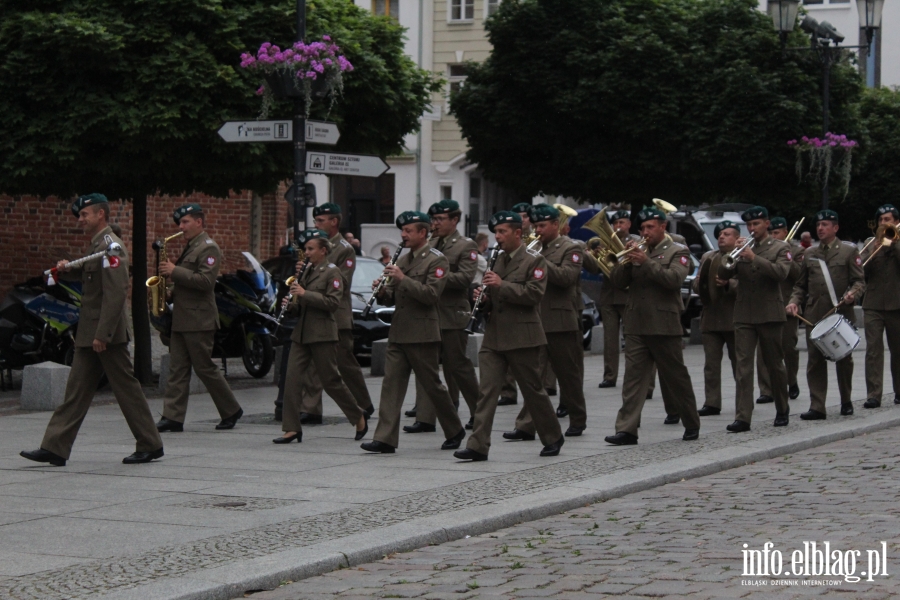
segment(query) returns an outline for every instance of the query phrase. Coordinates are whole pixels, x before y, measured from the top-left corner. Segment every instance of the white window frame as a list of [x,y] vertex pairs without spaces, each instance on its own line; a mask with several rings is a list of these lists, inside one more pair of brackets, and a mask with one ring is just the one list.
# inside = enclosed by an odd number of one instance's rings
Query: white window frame
[[[447,21],[452,24],[461,23],[472,23],[474,20],[475,11],[474,0],[447,0]],[[457,19],[453,18],[454,3],[459,5],[461,18]],[[470,15],[472,16],[466,17],[465,15],[467,6],[471,8]]]
[[[496,13],[500,6],[501,0],[484,0],[484,19],[486,19],[493,14]],[[491,7],[495,7],[493,13],[491,11]]]
[[448,98],[453,92],[453,85],[458,83],[460,88],[464,85],[468,75],[451,75],[451,68],[455,66],[463,67],[467,66],[462,63],[453,63],[447,65],[447,80],[448,84],[447,93]]

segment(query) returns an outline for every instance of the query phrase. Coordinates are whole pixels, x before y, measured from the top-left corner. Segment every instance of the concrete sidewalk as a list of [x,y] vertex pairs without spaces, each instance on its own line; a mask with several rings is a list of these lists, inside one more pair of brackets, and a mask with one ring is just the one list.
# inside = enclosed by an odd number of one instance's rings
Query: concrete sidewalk
[[[276,587],[281,580],[293,580],[382,557],[390,553],[486,532],[596,501],[900,424],[900,411],[887,396],[882,409],[864,410],[857,401],[857,415],[843,418],[832,408],[827,422],[802,422],[797,415],[809,407],[803,396],[793,403],[790,427],[773,429],[774,405],[758,405],[750,434],[726,434],[724,427],[733,420],[734,383],[725,382],[726,411],[721,416],[704,418],[700,442],[681,442],[681,426],[666,426],[659,394],[645,406],[639,447],[616,448],[605,444],[621,402],[619,389],[597,390],[602,371],[602,357],[586,358],[589,427],[584,436],[568,440],[559,458],[541,459],[539,442],[503,442],[500,433],[511,428],[518,406],[498,409],[490,461],[462,464],[440,449],[441,434],[403,434],[397,455],[364,454],[333,402],[325,405],[332,425],[305,428],[303,443],[277,447],[270,442],[281,430],[270,418],[274,388],[243,390],[237,393],[247,415],[233,431],[215,432],[216,414],[208,395],[192,396],[185,433],[164,435],[166,458],[148,465],[123,466],[120,459],[133,451],[133,441],[116,406],[96,406],[89,412],[67,468],[43,467],[24,460],[16,453],[39,446],[49,412],[0,417],[0,598],[233,598],[246,590]],[[702,348],[690,346],[685,353],[698,401],[702,405]],[[864,398],[862,353],[856,352],[855,398]],[[380,394],[381,379],[368,379],[373,398]],[[801,391],[805,390],[805,353],[801,355]],[[837,404],[833,368],[830,388]],[[161,410],[161,401],[153,400],[153,411]]]

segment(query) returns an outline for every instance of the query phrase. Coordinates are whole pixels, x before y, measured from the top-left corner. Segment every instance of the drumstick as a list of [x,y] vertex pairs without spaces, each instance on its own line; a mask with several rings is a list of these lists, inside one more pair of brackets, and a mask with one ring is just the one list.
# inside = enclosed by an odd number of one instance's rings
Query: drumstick
[[815,325],[798,314],[799,315],[795,315],[796,317],[808,325],[812,327],[815,327]]

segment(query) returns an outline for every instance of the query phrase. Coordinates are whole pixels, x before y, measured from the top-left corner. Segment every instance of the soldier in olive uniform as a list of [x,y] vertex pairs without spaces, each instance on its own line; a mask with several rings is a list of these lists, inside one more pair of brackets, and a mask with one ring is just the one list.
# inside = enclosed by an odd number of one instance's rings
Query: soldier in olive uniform
[[182,432],[187,410],[192,367],[206,387],[222,419],[215,429],[232,429],[243,412],[223,375],[212,359],[215,331],[220,327],[215,297],[215,283],[221,263],[220,247],[204,232],[205,217],[199,204],[189,204],[174,210],[173,219],[184,234],[187,246],[175,264],[168,260],[159,266],[159,272],[172,284],[171,293],[173,302],[172,329],[169,346],[170,368],[162,418],[156,425],[159,432]]
[[302,442],[302,425],[300,415],[302,396],[302,382],[313,363],[323,387],[338,405],[352,424],[356,425],[356,441],[361,440],[368,431],[367,416],[357,405],[356,401],[340,376],[338,360],[339,335],[335,314],[342,302],[344,285],[342,273],[336,264],[326,262],[332,246],[327,233],[317,229],[308,229],[302,233],[298,241],[303,244],[306,257],[309,261],[302,274],[290,287],[290,310],[298,316],[298,322],[292,333],[283,407],[283,435],[272,442],[284,445],[295,440]]
[[[705,357],[704,371],[705,393],[705,401],[703,406],[698,412],[699,416],[719,415],[722,407],[721,381],[722,353],[726,346],[733,376],[735,372],[736,359],[734,337],[734,307],[736,298],[737,282],[732,279],[723,279],[718,276],[718,267],[724,257],[732,251],[740,234],[739,224],[729,221],[723,221],[715,227],[714,232],[718,241],[718,250],[708,252],[702,256],[700,273],[715,280],[702,283],[700,275],[693,280],[693,291],[700,294],[703,304],[700,326]],[[701,284],[709,286],[709,296],[701,288]],[[703,271],[708,268],[708,274]]]
[[[429,207],[433,233],[430,245],[440,251],[448,260],[449,266],[439,304],[441,336],[441,355],[444,377],[451,398],[458,398],[460,391],[469,408],[472,424],[478,397],[478,382],[473,363],[466,354],[468,335],[465,330],[470,318],[469,288],[473,280],[478,263],[478,251],[474,241],[458,233],[457,228],[461,214],[458,203],[453,200],[443,200]],[[421,384],[417,379],[416,386],[417,421],[412,426],[403,426],[406,433],[435,432],[436,414]]]
[[[752,247],[745,248],[736,260],[734,268],[730,269],[723,264],[719,269],[719,277],[723,279],[736,278],[739,283],[735,308],[735,340],[737,364],[736,375],[736,420],[726,428],[732,432],[749,431],[753,410],[753,375],[757,344],[762,345],[762,358],[770,375],[776,408],[775,426],[786,426],[789,422],[789,409],[787,393],[787,382],[782,345],[782,331],[786,317],[780,284],[788,276],[793,258],[789,245],[768,235],[769,220],[767,208],[756,206],[744,212],[742,216],[753,238]],[[736,243],[741,248],[746,240],[741,237]]]
[[[839,228],[839,218],[835,211],[823,210],[816,214],[816,227],[819,245],[811,248],[806,252],[800,276],[795,285],[786,312],[794,317],[802,312],[810,322],[816,323],[835,309],[823,269],[828,269],[836,297],[840,298],[838,312],[852,323],[854,318],[853,309],[856,299],[862,295],[865,289],[862,261],[855,245],[842,243],[836,236]],[[802,420],[817,420],[826,418],[825,402],[828,378],[825,355],[810,341],[811,327],[807,327],[806,334],[808,353],[807,378],[811,399],[810,411],[801,414]],[[837,378],[841,401],[841,415],[853,415],[852,394],[853,359],[852,352],[836,363]]]
[[438,368],[441,345],[441,329],[438,307],[449,270],[449,261],[441,252],[428,246],[427,241],[431,219],[426,213],[407,211],[398,216],[396,223],[408,252],[399,259],[396,265],[387,266],[383,272],[390,280],[378,297],[383,305],[395,305],[385,358],[385,372],[379,409],[379,421],[372,441],[361,445],[362,449],[372,452],[393,453],[399,444],[400,417],[411,371],[422,383],[425,393],[431,401],[446,438],[441,449],[457,449],[466,435],[446,387],[441,383]]
[[616,434],[605,438],[606,442],[617,445],[637,445],[638,426],[652,375],[651,364],[656,363],[661,382],[672,394],[672,403],[685,428],[682,440],[698,440],[700,423],[690,376],[684,363],[681,339],[683,331],[680,321],[680,314],[683,309],[681,286],[691,267],[688,248],[666,237],[666,215],[654,207],[646,207],[640,212],[642,237],[646,238],[647,252],[642,251],[634,242],[629,242],[628,263],[615,265],[611,275],[616,285],[629,288],[628,300],[625,316],[625,371],[623,385],[623,405],[618,414],[615,426]]
[[82,283],[82,302],[73,360],[66,387],[64,402],[54,411],[39,449],[19,453],[30,460],[62,467],[69,458],[72,447],[102,377],[105,373],[124,417],[137,442],[135,453],[123,459],[124,464],[146,463],[163,456],[163,445],[140,384],[134,376],[132,363],[128,351],[128,325],[125,305],[129,283],[129,263],[125,245],[108,224],[110,210],[107,198],[101,194],[90,194],[77,198],[71,209],[84,233],[92,239],[89,254],[105,251],[114,243],[120,247],[122,253],[94,260],[69,268],[67,259],[59,261],[56,268],[68,278],[79,278]]
[[488,294],[482,305],[489,314],[485,334],[479,354],[480,380],[480,393],[473,430],[466,449],[455,452],[454,456],[461,460],[483,461],[488,459],[492,426],[497,405],[496,398],[510,371],[522,392],[524,404],[532,418],[538,435],[544,445],[540,456],[557,456],[565,440],[552,404],[543,386],[540,362],[542,349],[547,342],[541,324],[539,310],[548,279],[546,261],[539,253],[528,249],[522,244],[522,219],[516,212],[500,211],[492,216],[488,225],[502,251],[493,268],[485,273],[482,286],[476,290],[476,295]]
[[[586,408],[583,390],[584,363],[581,313],[584,307],[581,292],[580,278],[584,253],[580,244],[560,234],[560,211],[549,204],[540,204],[532,207],[530,218],[542,243],[541,255],[546,261],[546,288],[540,304],[541,323],[547,342],[541,358],[549,363],[559,382],[560,390],[560,403],[568,409],[570,424],[565,436],[580,436],[586,428]],[[514,431],[502,434],[505,439],[534,440],[535,427],[527,407],[523,407],[516,420]]]
[[[796,399],[799,395],[799,388],[797,382],[797,378],[799,367],[799,350],[797,346],[799,319],[789,315],[784,325],[782,337],[782,343],[786,373],[788,382],[788,393],[789,399]],[[800,275],[805,249],[797,243],[791,241],[792,262],[788,276],[781,284],[782,298],[787,302],[790,298],[793,291],[793,287]],[[774,401],[769,375],[762,357],[762,346],[757,348],[757,377],[761,395],[756,400],[756,404],[770,403]],[[770,234],[775,239],[785,241],[789,232],[786,220],[781,217],[776,217],[771,219]]]
[[[900,404],[900,236],[893,239],[883,234],[881,239],[871,243],[861,257],[866,277],[866,291],[862,305],[865,317],[866,353],[865,371],[866,375],[867,399],[864,404],[865,409],[880,407],[883,393],[884,345],[883,339],[886,332],[890,355],[890,365],[895,404]],[[892,205],[888,204],[878,208],[876,218],[881,232],[900,226],[900,211]]]
[[[314,222],[317,228],[327,233],[332,248],[327,258],[329,263],[333,263],[340,269],[342,277],[342,297],[340,305],[334,315],[337,322],[339,334],[338,361],[341,377],[355,398],[358,406],[370,417],[374,412],[374,407],[360,366],[354,354],[353,325],[351,287],[357,261],[354,248],[341,234],[339,230],[342,217],[341,207],[333,203],[325,203],[313,209]],[[304,424],[322,424],[322,385],[313,367],[304,382],[303,402],[301,408],[301,419]]]

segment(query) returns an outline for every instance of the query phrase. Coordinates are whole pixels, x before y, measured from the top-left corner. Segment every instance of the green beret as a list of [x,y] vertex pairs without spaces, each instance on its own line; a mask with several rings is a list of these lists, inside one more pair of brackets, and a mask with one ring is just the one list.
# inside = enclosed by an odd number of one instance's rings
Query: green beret
[[192,215],[198,213],[202,214],[202,209],[200,205],[196,203],[190,203],[182,206],[176,209],[173,213],[173,219],[175,224],[179,224],[181,218],[188,215]]
[[510,210],[517,213],[529,213],[530,209],[531,209],[532,205],[531,203],[522,202],[515,205]]
[[819,221],[828,220],[838,223],[839,219],[838,214],[832,210],[826,209],[818,212],[815,216],[815,222],[818,223]]
[[323,239],[330,250],[331,245],[328,234],[324,231],[314,228],[310,228],[301,232],[297,240],[301,245],[305,245],[305,243],[313,239]]
[[638,219],[641,223],[648,220],[654,219],[665,222],[667,219],[665,213],[654,206],[645,206],[638,214]]
[[900,211],[891,204],[886,204],[879,207],[876,211],[876,219],[880,218],[883,214],[891,213],[895,219],[900,219]]
[[88,206],[92,206],[100,204],[108,204],[108,200],[105,195],[97,193],[93,193],[78,197],[72,205],[71,209],[74,216],[78,217],[81,210]]
[[490,218],[488,225],[490,232],[494,233],[497,225],[507,223],[514,223],[522,225],[522,218],[518,212],[510,211],[499,211]]
[[752,220],[761,219],[769,219],[767,208],[760,206],[754,206],[744,212],[741,217],[744,222],[748,222]]
[[719,223],[714,229],[714,235],[716,239],[717,239],[723,230],[730,228],[735,230],[740,234],[740,229],[739,225],[729,220],[726,220]]
[[558,220],[560,215],[559,210],[548,204],[539,204],[531,206],[528,215],[530,220],[534,223],[545,221]]
[[769,230],[782,229],[788,229],[787,222],[785,218],[781,217],[775,217],[771,219]]
[[314,217],[322,215],[338,215],[342,213],[340,206],[334,203],[328,202],[313,208],[313,215]]
[[428,215],[445,214],[460,210],[459,203],[451,199],[445,199],[431,205],[428,210]]
[[623,219],[631,219],[631,215],[630,211],[624,210],[618,210],[609,215],[609,220],[611,224],[618,220]]
[[415,223],[420,223],[429,224],[431,220],[428,214],[417,211],[405,211],[398,216],[396,220],[396,227],[401,228],[405,225]]

